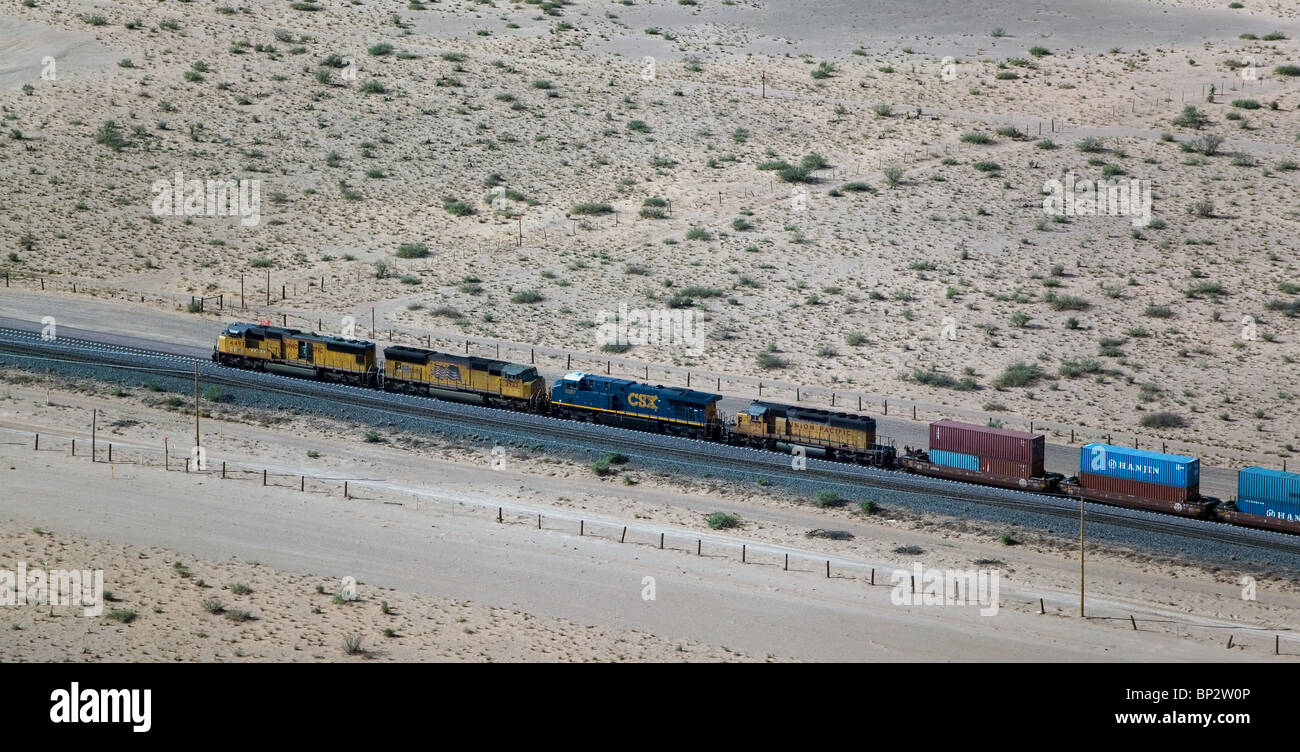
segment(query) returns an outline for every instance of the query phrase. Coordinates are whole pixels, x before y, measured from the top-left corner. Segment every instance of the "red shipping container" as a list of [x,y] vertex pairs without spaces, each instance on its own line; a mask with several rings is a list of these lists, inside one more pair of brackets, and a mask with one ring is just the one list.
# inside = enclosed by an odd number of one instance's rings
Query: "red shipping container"
[[1041,435],[945,420],[930,423],[929,434],[929,448],[969,454],[982,458],[1002,460],[1028,464],[1034,476],[1043,476],[1045,438]]
[[1167,502],[1184,502],[1199,499],[1199,485],[1184,488],[1144,482],[1080,472],[1079,478],[1080,487],[1114,493],[1120,493],[1138,497],[1154,499]]
[[980,468],[983,473],[1017,479],[1027,479],[1033,477],[1042,477],[1042,473],[1035,474],[1031,472],[1032,468],[1030,464],[990,458],[980,458]]

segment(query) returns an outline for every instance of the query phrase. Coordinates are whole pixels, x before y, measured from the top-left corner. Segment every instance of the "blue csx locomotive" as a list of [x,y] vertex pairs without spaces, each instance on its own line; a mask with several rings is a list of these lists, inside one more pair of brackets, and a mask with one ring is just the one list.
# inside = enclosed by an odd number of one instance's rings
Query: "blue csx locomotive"
[[716,405],[722,396],[679,387],[654,386],[630,380],[572,372],[554,382],[551,392],[551,411],[554,415],[600,423],[621,424],[630,427],[709,439],[719,439],[721,427]]

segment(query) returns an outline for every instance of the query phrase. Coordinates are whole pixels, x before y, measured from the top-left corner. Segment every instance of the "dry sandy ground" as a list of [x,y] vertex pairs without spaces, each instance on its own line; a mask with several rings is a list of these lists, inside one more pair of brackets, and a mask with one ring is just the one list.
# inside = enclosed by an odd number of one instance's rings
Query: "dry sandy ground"
[[[315,419],[215,407],[204,428],[210,463],[228,462],[229,479],[160,467],[159,436],[185,436],[193,420],[159,394],[127,392],[111,400],[80,392],[46,392],[40,383],[12,373],[0,396],[0,472],[4,473],[5,567],[18,559],[106,569],[106,587],[138,616],[130,625],[23,610],[5,658],[337,660],[344,634],[359,633],[378,656],[402,660],[729,660],[743,658],[837,660],[1296,660],[1300,644],[1290,630],[1300,609],[1293,583],[1266,572],[1214,571],[1107,547],[1089,553],[1089,621],[1075,619],[1077,563],[1067,540],[1016,534],[1022,545],[1002,546],[997,528],[893,511],[870,517],[852,508],[820,509],[785,494],[711,480],[681,481],[630,465],[604,480],[583,466],[512,446],[503,455],[482,447],[385,432],[381,443],[358,442],[357,429]],[[982,618],[975,607],[893,606],[886,573],[916,562],[927,568],[998,568],[1002,574],[1000,611]],[[259,618],[240,624],[203,612],[201,601],[212,595]],[[100,408],[99,463],[89,463],[84,417],[92,406]],[[361,581],[362,603],[335,605],[328,596],[347,575]],[[744,523],[734,531],[709,531],[703,517],[715,511],[737,514]],[[816,528],[848,531],[855,537],[840,542],[805,535]],[[1257,600],[1242,599],[1241,574],[1257,576]],[[247,597],[220,590],[237,581],[254,589]],[[641,597],[647,575],[657,581],[654,601]],[[1282,635],[1283,657],[1272,657],[1273,635]],[[31,450],[32,430],[41,432],[42,451]],[[259,468],[270,469],[272,486],[262,487]],[[173,569],[178,559],[193,573],[186,579]],[[354,498],[342,499],[343,478]],[[386,599],[397,615],[380,613]],[[67,450],[78,437],[78,457]],[[384,627],[404,637],[384,638]]]
[[[7,208],[1,263],[31,289],[35,275],[74,275],[97,296],[187,302],[191,294],[238,294],[242,274],[249,300],[262,299],[266,269],[290,297],[271,306],[336,333],[345,314],[367,324],[372,303],[382,324],[414,334],[475,334],[595,353],[601,311],[686,304],[708,319],[709,349],[695,358],[678,345],[637,345],[627,357],[971,409],[1023,426],[1028,420],[1201,445],[1209,451],[1257,451],[1276,464],[1298,440],[1295,220],[1300,92],[1276,67],[1296,62],[1295,3],[1247,2],[1241,11],[1207,2],[1018,3],[953,12],[949,3],[636,2],[632,5],[583,1],[544,10],[534,4],[441,2],[420,10],[326,3],[316,12],[262,0],[236,5],[44,0],[4,9],[0,71],[6,71],[0,198]],[[1070,172],[1091,180],[1116,171],[1151,182],[1158,225],[1134,230],[1128,218],[1082,216],[1047,222],[1040,205],[1043,182]],[[261,179],[262,218],[254,228],[229,217],[153,216],[153,182],[180,171],[190,178]],[[826,158],[801,207],[761,163],[815,154]],[[1182,151],[1178,142],[1209,134],[1227,138],[1216,157]],[[1016,361],[1041,368],[1020,386],[997,387],[999,376]],[[1186,428],[1139,428],[1145,415],[1176,412]],[[1200,131],[1172,123],[1186,103],[1209,116]],[[668,219],[639,217],[645,198],[671,200]],[[970,381],[970,392],[918,382],[918,373]],[[107,120],[122,128],[121,152],[95,139]],[[615,213],[565,219],[582,202],[608,203]],[[430,258],[395,259],[401,243],[427,244]],[[59,62],[54,80],[39,77],[45,50]],[[508,189],[502,210],[489,204],[491,183]],[[442,206],[451,196],[476,210],[460,217]],[[769,347],[785,365],[764,369],[758,356]],[[902,168],[902,183],[888,188],[882,167]],[[1086,136],[1103,139],[1096,153],[1075,148]],[[1205,199],[1214,209],[1199,219],[1187,209]],[[511,303],[522,290],[540,293],[538,303]],[[984,145],[961,140],[972,131],[992,136]],[[835,66],[827,78],[811,76],[823,60]],[[856,180],[875,192],[840,190]]]
[[[111,601],[105,604],[103,617],[87,617],[75,606],[31,605],[4,609],[6,638],[0,652],[2,661],[331,661],[354,660],[488,662],[736,661],[749,659],[721,648],[687,642],[673,643],[633,630],[609,630],[492,606],[356,583],[356,599],[334,596],[348,586],[342,580],[274,570],[252,561],[212,561],[157,548],[114,543],[33,528],[28,530],[9,520],[0,524],[0,552],[5,568],[13,572],[20,560],[30,569],[103,568]],[[344,647],[347,637],[360,637],[356,648]],[[112,612],[132,612],[130,617],[111,617]]]

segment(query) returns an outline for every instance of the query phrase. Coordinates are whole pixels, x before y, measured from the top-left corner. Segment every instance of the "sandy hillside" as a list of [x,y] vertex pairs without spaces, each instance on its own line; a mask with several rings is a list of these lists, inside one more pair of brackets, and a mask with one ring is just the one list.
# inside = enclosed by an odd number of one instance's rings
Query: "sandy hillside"
[[[40,1],[4,10],[5,27],[27,42],[0,48],[5,80],[5,138],[0,141],[0,199],[8,207],[1,264],[29,289],[45,274],[128,305],[183,305],[194,294],[238,296],[242,274],[249,303],[262,300],[268,270],[276,309],[301,314],[294,325],[338,331],[344,314],[411,332],[487,336],[597,353],[600,313],[626,306],[693,311],[708,320],[709,348],[693,357],[680,345],[636,345],[624,357],[978,409],[1011,422],[1042,421],[1289,457],[1300,438],[1295,222],[1297,106],[1295,4],[1247,2],[1240,11],[1198,2],[1070,4],[1035,14],[970,10],[927,26],[941,5],[884,4],[878,14],[849,3],[812,3],[801,17],[789,2],[412,4],[405,9],[335,3],[87,3]],[[1086,180],[1119,177],[1150,182],[1153,222],[1136,228],[1128,216],[1044,216],[1042,186],[1069,173]],[[232,217],[154,215],[154,184],[183,177],[261,180],[257,225]],[[40,78],[39,54],[68,55],[53,81]]]

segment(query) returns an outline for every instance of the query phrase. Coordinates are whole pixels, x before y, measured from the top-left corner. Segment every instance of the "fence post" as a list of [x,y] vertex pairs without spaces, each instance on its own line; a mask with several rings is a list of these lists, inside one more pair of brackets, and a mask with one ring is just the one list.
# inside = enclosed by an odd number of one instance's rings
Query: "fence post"
[[500,523],[503,521],[503,509],[499,505],[498,510],[498,515],[497,522]]
[[36,432],[34,442],[34,451],[39,451],[39,433]]
[[580,520],[580,537],[584,535],[585,533],[585,520]]
[[226,478],[226,462],[222,460],[221,478],[224,479]]
[[267,470],[265,469],[264,468],[263,473],[262,485],[265,486],[267,485]]
[[826,577],[830,579],[830,563],[828,559],[826,562]]
[[746,563],[747,553],[747,548],[746,544],[742,544],[742,563]]
[[627,528],[627,526],[623,526],[622,533],[620,537],[620,543],[624,543],[626,534]]

